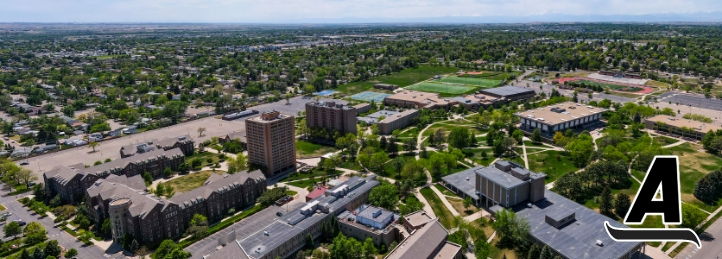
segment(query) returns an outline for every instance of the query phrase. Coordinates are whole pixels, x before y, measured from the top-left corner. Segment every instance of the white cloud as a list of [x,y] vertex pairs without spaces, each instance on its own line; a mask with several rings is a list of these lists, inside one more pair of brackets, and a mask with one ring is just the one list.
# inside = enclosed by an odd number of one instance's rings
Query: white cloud
[[536,15],[557,13],[579,15],[629,15],[675,13],[720,12],[722,8],[718,1],[710,0],[556,0],[360,0],[254,0],[96,0],[10,0],[3,3],[0,9],[0,22],[240,22],[281,23],[299,21],[309,21],[322,22],[326,19],[333,22],[341,22],[346,18],[355,18],[348,21],[374,21],[403,20],[439,17],[523,17]]

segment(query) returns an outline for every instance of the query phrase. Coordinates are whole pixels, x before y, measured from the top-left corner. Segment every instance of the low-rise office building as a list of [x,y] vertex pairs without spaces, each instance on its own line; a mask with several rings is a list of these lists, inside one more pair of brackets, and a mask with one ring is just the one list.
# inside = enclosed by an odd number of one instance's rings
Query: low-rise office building
[[664,115],[658,115],[645,119],[644,123],[647,129],[650,129],[669,133],[685,137],[702,140],[708,131],[715,131],[722,130],[722,127],[715,125],[687,119],[682,119]]
[[315,129],[320,128],[328,130],[330,132],[338,132],[344,135],[347,133],[351,133],[356,134],[357,127],[356,126],[357,122],[356,118],[357,112],[355,107],[342,104],[331,101],[324,102],[320,101],[318,102],[310,102],[305,104],[307,126],[311,129]]
[[400,216],[390,211],[380,208],[368,205],[363,205],[355,210],[342,212],[338,217],[341,232],[347,236],[353,237],[361,241],[371,238],[374,244],[379,247],[383,245],[388,248],[394,241],[400,240],[399,230],[397,222]]
[[398,129],[402,129],[412,124],[413,120],[419,115],[419,111],[414,109],[410,109],[412,110],[407,110],[397,114],[395,114],[385,118],[378,123],[379,133],[383,135],[390,135],[394,130]]
[[557,104],[520,112],[514,114],[520,118],[520,128],[527,132],[532,132],[538,128],[542,134],[547,137],[551,137],[558,131],[563,132],[567,129],[573,129],[577,130],[593,128],[601,125],[600,119],[603,113],[606,109],[584,105],[572,102],[566,102]]
[[416,259],[420,258],[449,259],[462,259],[462,254],[461,252],[462,248],[460,245],[447,241],[449,233],[436,219],[425,224],[419,229],[413,232],[396,246],[384,259]]
[[185,156],[180,148],[175,148],[168,150],[158,149],[98,165],[92,166],[86,168],[84,164],[79,164],[68,166],[57,166],[50,170],[43,173],[43,178],[48,197],[59,195],[63,201],[71,203],[79,202],[83,196],[86,189],[99,179],[106,178],[112,174],[119,175],[124,175],[130,177],[148,172],[155,178],[160,176],[166,167],[176,170],[180,164],[184,162]]
[[169,199],[162,199],[144,191],[145,186],[140,176],[134,176],[123,180],[124,176],[114,176],[98,180],[89,187],[85,194],[91,216],[97,222],[103,222],[106,218],[110,220],[113,240],[118,241],[128,233],[140,243],[149,243],[171,238],[176,238],[183,234],[188,227],[193,215],[198,214],[206,216],[210,222],[218,221],[228,214],[229,209],[238,210],[242,208],[254,205],[256,200],[266,189],[266,180],[260,169],[252,172],[242,172],[235,174],[212,177],[202,186],[186,193],[178,194]]
[[397,93],[387,97],[384,99],[385,104],[394,106],[418,109],[425,108],[433,109],[440,108],[447,109],[459,103],[451,98],[443,98],[438,95],[440,94],[434,93],[422,92],[410,90],[402,90]]
[[308,235],[315,239],[321,235],[321,227],[324,222],[348,210],[353,210],[366,203],[371,189],[379,184],[373,175],[365,178],[352,177],[342,184],[326,191],[324,194],[281,216],[262,229],[235,242],[231,242],[222,249],[204,257],[206,259],[225,259],[228,254],[225,250],[242,252],[233,256],[234,258],[249,259],[265,259],[288,258],[306,245]]
[[611,239],[603,227],[605,221],[618,228],[627,228],[623,224],[587,208],[551,191],[545,189],[544,174],[532,172],[517,164],[504,161],[498,161],[489,167],[476,167],[444,178],[444,183],[449,189],[462,195],[468,195],[469,183],[472,179],[466,180],[469,175],[468,171],[473,171],[476,177],[474,184],[475,193],[479,200],[475,203],[487,208],[494,214],[502,210],[512,210],[520,217],[526,218],[530,225],[531,241],[537,243],[540,247],[547,246],[556,254],[564,258],[587,259],[598,258],[626,259],[639,257],[644,246],[644,242],[617,242]]

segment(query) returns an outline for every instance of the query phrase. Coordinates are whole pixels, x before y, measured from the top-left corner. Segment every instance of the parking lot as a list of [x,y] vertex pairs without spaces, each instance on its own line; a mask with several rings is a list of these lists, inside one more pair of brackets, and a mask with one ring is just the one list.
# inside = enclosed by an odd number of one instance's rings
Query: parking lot
[[[140,133],[102,142],[96,148],[96,152],[92,152],[92,148],[86,146],[73,148],[44,155],[33,157],[27,160],[28,164],[23,166],[33,171],[42,179],[42,172],[47,171],[57,165],[70,165],[80,163],[91,165],[96,161],[103,161],[108,158],[115,160],[120,159],[120,148],[126,145],[144,142],[155,139],[162,139],[166,137],[177,137],[188,133],[197,143],[209,139],[214,136],[223,136],[238,129],[242,126],[243,122],[239,121],[225,121],[211,117],[197,120],[150,131]],[[205,127],[206,131],[203,137],[199,137],[197,131],[198,127]],[[18,163],[26,161],[21,159]]]

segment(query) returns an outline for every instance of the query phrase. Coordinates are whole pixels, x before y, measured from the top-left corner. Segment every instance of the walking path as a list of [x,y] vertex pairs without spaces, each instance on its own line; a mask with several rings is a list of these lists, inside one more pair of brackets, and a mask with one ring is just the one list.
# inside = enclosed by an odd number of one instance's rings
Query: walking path
[[427,200],[421,195],[418,188],[414,190],[413,193],[417,198],[418,200],[424,204],[423,210],[432,218],[436,218],[436,216],[433,211]]
[[442,202],[446,207],[454,216],[458,216],[460,215],[456,210],[448,201],[446,198],[446,196],[439,191],[434,185],[431,185],[430,187],[439,198],[440,196],[440,198]]

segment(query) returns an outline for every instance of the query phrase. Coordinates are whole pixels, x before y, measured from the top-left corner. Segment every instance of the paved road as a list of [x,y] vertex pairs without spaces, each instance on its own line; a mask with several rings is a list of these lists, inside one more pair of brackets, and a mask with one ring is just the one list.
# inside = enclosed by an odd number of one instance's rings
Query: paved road
[[721,243],[716,238],[722,237],[722,220],[718,220],[706,229],[705,233],[701,234],[700,238],[702,241],[702,248],[700,249],[696,248],[696,246],[691,244],[686,246],[675,258],[684,259],[691,259],[695,258],[704,259],[715,259],[722,256],[722,246],[718,245]]
[[220,231],[195,243],[183,250],[192,253],[192,259],[200,259],[204,256],[216,251],[219,246],[218,239],[223,236],[228,234],[234,230],[236,231],[236,239],[241,240],[253,233],[254,233],[262,229],[274,221],[277,217],[276,213],[279,212],[285,213],[289,210],[292,210],[303,204],[302,201],[297,199],[285,206],[271,206]]
[[[14,214],[8,218],[8,222],[12,220],[21,219],[27,222],[37,221],[43,224],[48,233],[49,239],[53,239],[58,240],[59,244],[67,249],[72,248],[77,249],[79,253],[78,258],[101,258],[116,259],[127,258],[117,250],[110,249],[107,254],[102,248],[95,246],[85,246],[75,238],[66,232],[54,227],[54,224],[51,219],[47,217],[40,219],[38,215],[29,210],[16,200],[23,196],[4,196],[0,198],[0,203],[7,208],[7,211]],[[8,191],[1,191],[3,195]]]

